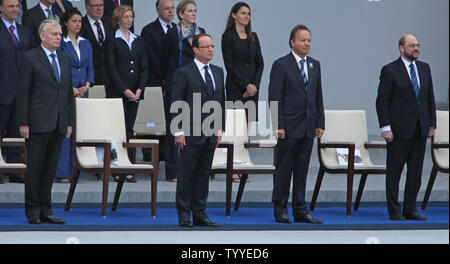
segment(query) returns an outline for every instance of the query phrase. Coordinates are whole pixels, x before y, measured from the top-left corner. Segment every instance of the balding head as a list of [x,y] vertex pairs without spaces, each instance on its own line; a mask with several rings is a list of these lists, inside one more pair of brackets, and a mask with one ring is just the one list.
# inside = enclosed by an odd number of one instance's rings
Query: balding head
[[402,57],[411,62],[417,60],[419,56],[420,52],[419,51],[420,45],[418,40],[417,37],[412,34],[405,34],[400,38],[399,43],[399,50],[401,54]]

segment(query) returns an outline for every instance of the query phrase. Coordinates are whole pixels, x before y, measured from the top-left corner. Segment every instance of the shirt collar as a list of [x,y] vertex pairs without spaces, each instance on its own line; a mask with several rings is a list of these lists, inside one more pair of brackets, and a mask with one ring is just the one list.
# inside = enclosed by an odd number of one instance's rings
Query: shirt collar
[[[77,45],[79,45],[80,41],[84,40],[84,38],[80,36],[77,36]],[[70,36],[67,36],[63,38],[64,42],[71,42],[70,38],[68,37]]]
[[53,52],[52,52],[47,49],[41,44],[41,47],[44,51],[47,57],[49,57],[52,53],[56,55],[56,59],[58,57],[57,54],[56,50]]
[[210,70],[210,66],[209,63],[205,64],[204,64],[195,58],[194,57],[194,61],[199,70],[201,70],[205,67],[203,66],[208,66]]
[[17,28],[17,26],[15,21],[12,22],[14,23],[10,23],[4,19],[4,18],[0,16],[3,21],[3,22],[8,30],[9,30],[9,28],[12,24],[16,30]]
[[[48,14],[45,10],[48,8],[40,1],[39,0],[39,4],[44,13],[47,18]],[[53,12],[52,7],[51,5],[48,9],[52,10],[52,14]]]
[[[162,27],[166,30],[167,28],[168,23],[167,25],[166,21],[165,23],[159,16],[158,19]],[[172,22],[169,22],[169,24],[172,28]]]
[[309,56],[304,56],[306,57],[302,58],[299,56],[293,51],[292,50],[292,54],[293,54],[295,58],[297,63],[299,63],[301,59],[303,59],[307,60],[307,57]]
[[407,61],[406,59],[401,56],[401,58],[406,68],[409,69],[410,66],[408,66],[412,63],[416,69],[417,67],[415,61],[415,60],[412,62]]
[[89,20],[90,24],[94,24],[95,22],[99,22],[100,26],[101,25],[103,24],[101,20],[102,19],[96,20],[93,18],[88,15],[90,14],[87,14],[88,22]]
[[[125,40],[127,39],[125,38],[120,30],[121,29],[117,29],[115,33],[115,37],[117,38],[121,38]],[[130,38],[130,42],[138,37],[130,31],[129,30]]]

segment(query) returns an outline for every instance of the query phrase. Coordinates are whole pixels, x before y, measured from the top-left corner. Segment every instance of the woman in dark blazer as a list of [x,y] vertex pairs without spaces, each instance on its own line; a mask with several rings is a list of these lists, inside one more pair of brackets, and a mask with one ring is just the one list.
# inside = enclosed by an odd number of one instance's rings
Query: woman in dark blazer
[[[257,121],[258,109],[259,88],[264,66],[259,40],[256,33],[252,32],[251,25],[251,19],[250,7],[245,2],[238,2],[231,9],[228,19],[226,29],[222,36],[222,52],[225,66],[227,71],[226,84],[226,100],[235,102],[240,101],[244,104],[250,100],[255,104],[254,112],[246,110],[248,126],[249,129],[252,121]],[[241,175],[235,174],[232,181],[238,182]]]
[[[107,42],[106,57],[107,69],[110,81],[110,85],[106,86],[106,98],[122,98],[123,102],[125,118],[126,134],[127,140],[133,137],[134,133],[133,129],[139,104],[139,100],[143,100],[144,91],[147,81],[148,67],[146,49],[144,40],[130,31],[130,29],[133,25],[135,14],[132,7],[125,5],[121,5],[114,10],[113,15],[113,25],[116,29],[110,41]],[[135,164],[135,149],[129,148],[128,155],[131,162]],[[134,175],[129,174],[125,179],[129,182],[136,182]],[[117,175],[113,177],[117,182],[119,178]]]
[[[61,23],[62,27],[63,35],[59,49],[69,55],[71,59],[72,69],[72,75],[73,95],[76,97],[87,97],[88,93],[88,88],[94,83],[94,72],[92,56],[93,52],[90,42],[78,35],[81,28],[81,21],[82,17],[77,8],[73,8],[66,11],[62,17]],[[63,142],[55,181],[61,183],[68,183],[73,172],[74,167],[73,144],[73,137],[63,140]]]
[[264,66],[259,40],[255,32],[252,32],[251,25],[251,19],[250,7],[245,2],[238,2],[231,9],[228,19],[226,29],[222,36],[222,52],[225,66],[227,71],[226,84],[227,101],[241,101],[244,103],[251,100],[255,103],[256,116],[247,116],[247,120],[250,126],[252,121],[257,121],[257,111],[259,88]]

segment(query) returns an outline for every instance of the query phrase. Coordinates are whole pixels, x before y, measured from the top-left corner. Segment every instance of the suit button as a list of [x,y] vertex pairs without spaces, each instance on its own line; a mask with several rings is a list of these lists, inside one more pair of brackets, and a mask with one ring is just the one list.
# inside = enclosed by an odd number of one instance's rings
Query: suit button
[[78,69],[79,73],[81,70],[79,67]]
[[132,73],[134,73],[134,70],[129,71]]
[[130,64],[134,64],[134,61],[130,61]]

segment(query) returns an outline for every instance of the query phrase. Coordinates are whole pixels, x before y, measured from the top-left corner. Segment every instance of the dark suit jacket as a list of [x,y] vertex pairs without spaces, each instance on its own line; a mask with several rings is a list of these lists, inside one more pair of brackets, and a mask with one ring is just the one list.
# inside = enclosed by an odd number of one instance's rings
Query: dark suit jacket
[[422,137],[426,139],[430,127],[436,127],[436,111],[433,87],[430,68],[428,64],[416,60],[416,64],[420,82],[420,89],[418,98],[416,97],[414,89],[406,68],[401,58],[384,66],[381,71],[377,100],[376,101],[376,106],[380,127],[390,125],[395,139],[412,139],[416,129],[417,121],[420,121],[420,128]]
[[106,42],[110,39],[113,32],[113,28],[111,23],[112,19],[108,17],[103,16],[101,20],[104,27],[105,33],[105,41],[102,46],[97,40],[88,19],[87,15],[82,18],[82,27],[80,31],[80,36],[81,36],[89,40],[92,46],[93,53],[94,75],[94,83],[97,85],[101,85],[105,84],[102,73],[105,67],[104,66],[106,63],[105,58],[106,46]]
[[[45,14],[38,3],[36,6],[30,9],[25,11],[23,17],[22,24],[30,29],[33,35],[34,41],[35,46],[38,47],[41,43],[40,37],[39,34],[39,27],[42,21],[46,19],[47,19],[47,14]],[[54,15],[58,16],[60,20],[61,19],[63,15],[61,11],[52,7],[52,11]]]
[[[146,42],[147,49],[148,63],[149,67],[147,85],[150,86],[161,86],[162,84],[161,59],[162,47],[165,34],[158,17],[155,21],[145,26],[142,31],[141,36]],[[176,28],[176,24],[172,22],[171,26]]]
[[[214,96],[210,97],[208,94],[205,82],[194,61],[177,69],[174,74],[171,102],[182,101],[188,103],[190,110],[190,118],[189,131],[184,131],[186,138],[186,144],[190,144],[194,145],[198,144],[202,144],[209,138],[201,132],[201,136],[194,136],[194,127],[201,130],[204,121],[210,114],[206,113],[202,113],[199,121],[198,116],[194,117],[195,114],[193,110],[194,106],[194,93],[201,93],[201,105],[196,107],[202,108],[205,102],[213,100],[221,104],[221,115],[222,119],[220,124],[216,124],[216,130],[225,130],[225,105],[224,82],[224,76],[223,69],[215,65],[209,64],[212,72],[215,84],[215,89]],[[216,142],[218,136],[214,135],[209,137],[211,142]],[[179,114],[172,114],[173,118]],[[187,124],[182,125],[186,128]],[[221,125],[221,128],[217,127]]]
[[19,77],[19,66],[24,52],[33,48],[33,36],[29,29],[17,23],[16,24],[19,37],[19,42],[18,47],[16,47],[11,36],[9,30],[0,18],[0,91],[0,104],[11,104],[16,96]]
[[264,67],[264,64],[259,41],[257,34],[253,32],[255,39],[255,43],[249,40],[249,54],[246,53],[239,44],[241,40],[238,34],[234,29],[230,31],[226,32],[222,35],[222,52],[225,66],[227,71],[226,84],[227,97],[229,93],[242,95],[246,90],[247,84],[254,84],[259,89],[260,84]]
[[43,49],[39,47],[25,53],[20,69],[19,89],[16,101],[17,107],[17,117],[19,126],[29,125],[30,129],[30,133],[38,133],[51,132],[57,129],[59,133],[66,134],[67,126],[73,126],[73,105],[74,101],[72,85],[71,64],[70,57],[62,51],[56,51],[60,67],[60,84],[57,80],[52,67]]
[[79,42],[80,56],[81,59],[79,59],[74,47],[71,42],[65,42],[63,37],[59,49],[69,55],[71,59],[72,71],[72,82],[74,87],[78,88],[84,86],[88,80],[92,84],[94,84],[94,70],[92,58],[92,48],[90,43],[87,39],[83,39]]
[[[174,72],[179,67],[179,57],[180,53],[179,46],[179,41],[178,32],[176,27],[172,27],[167,33],[163,41],[162,55],[161,59],[161,63],[162,75],[165,81],[163,89],[170,93],[171,91],[171,86],[172,76]],[[191,45],[186,38],[182,43],[182,66],[183,66],[193,61],[195,56]],[[205,30],[199,26],[199,30],[201,33],[205,33]]]
[[108,75],[111,85],[106,87],[106,98],[121,98],[126,96],[122,93],[127,89],[130,89],[134,94],[139,87],[142,90],[141,99],[144,99],[144,91],[146,86],[148,70],[146,47],[143,39],[139,37],[133,41],[131,51],[128,45],[123,39],[113,37],[107,43],[106,59]]
[[301,138],[306,135],[308,137],[315,137],[315,128],[320,128],[325,129],[325,124],[321,78],[320,63],[309,56],[307,57],[308,77],[308,81],[307,90],[301,76],[301,72],[297,62],[293,54],[289,53],[288,55],[277,60],[273,64],[270,76],[269,93],[269,101],[278,101],[278,129],[284,129],[288,138]]

